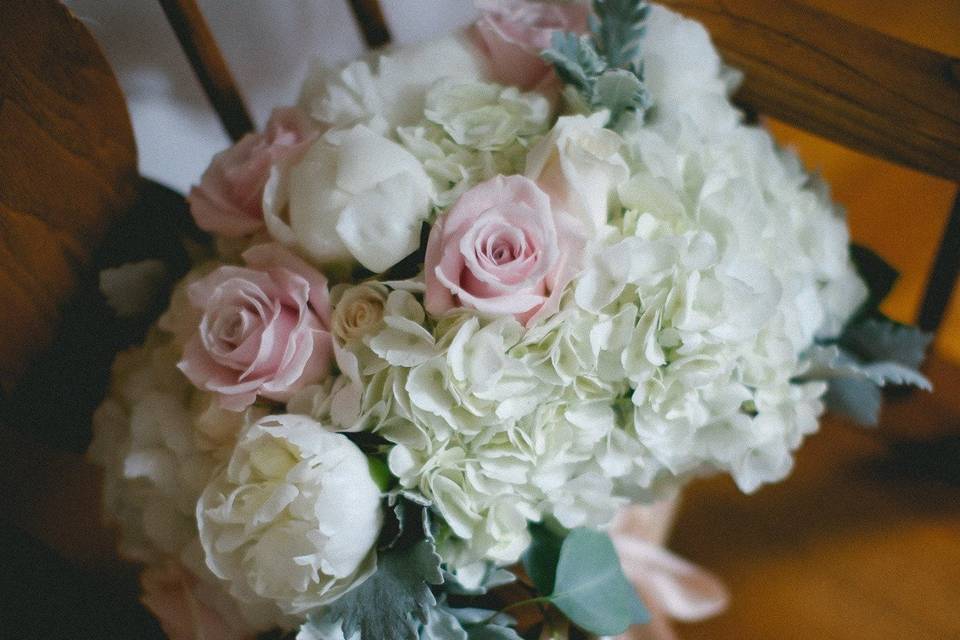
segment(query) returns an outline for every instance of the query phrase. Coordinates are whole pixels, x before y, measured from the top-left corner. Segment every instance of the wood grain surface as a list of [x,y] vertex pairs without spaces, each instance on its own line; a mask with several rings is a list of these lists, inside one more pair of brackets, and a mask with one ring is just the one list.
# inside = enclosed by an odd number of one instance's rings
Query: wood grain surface
[[134,201],[137,180],[135,144],[124,97],[97,44],[79,21],[57,2],[45,0],[4,0],[0,22],[0,297],[0,390],[7,395],[31,358],[48,347],[59,325],[61,307],[76,289],[79,276],[89,264],[92,253],[109,225]]
[[860,151],[955,181],[960,181],[960,59],[915,46],[791,0],[666,0],[664,4],[704,23],[726,61],[746,73],[744,82],[735,99],[748,110],[769,115]]
[[861,429],[833,417],[825,421],[821,432],[806,441],[797,456],[796,468],[788,480],[750,495],[741,494],[728,479],[718,478],[692,484],[686,491],[671,543],[673,550],[721,575],[731,591],[731,608],[723,615],[702,624],[681,626],[678,630],[684,640],[955,640],[960,636],[960,482],[960,369],[936,359],[929,368],[937,394],[917,394],[888,405],[880,430]]

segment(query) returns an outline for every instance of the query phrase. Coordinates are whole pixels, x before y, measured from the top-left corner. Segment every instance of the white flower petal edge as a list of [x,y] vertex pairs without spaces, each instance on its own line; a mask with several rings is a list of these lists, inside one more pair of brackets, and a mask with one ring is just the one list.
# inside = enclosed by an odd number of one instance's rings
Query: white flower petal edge
[[345,436],[327,431],[321,424],[303,415],[269,415],[249,427],[238,443],[226,468],[206,487],[195,509],[207,566],[218,577],[229,582],[230,594],[244,602],[272,601],[285,614],[302,615],[343,595],[369,577],[376,569],[375,545],[382,522],[379,490],[370,475],[366,456]]
[[329,131],[309,149],[296,165],[275,165],[264,192],[264,215],[268,231],[278,242],[295,246],[320,265],[348,264],[356,261],[375,273],[384,272],[419,247],[421,223],[429,217],[434,187],[419,161],[401,146],[364,125],[357,125],[350,129]]

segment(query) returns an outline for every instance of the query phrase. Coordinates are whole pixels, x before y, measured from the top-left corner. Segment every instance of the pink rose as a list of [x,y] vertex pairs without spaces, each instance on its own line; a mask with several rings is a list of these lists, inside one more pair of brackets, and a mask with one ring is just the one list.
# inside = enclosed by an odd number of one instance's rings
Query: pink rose
[[474,187],[462,195],[431,229],[425,257],[426,309],[435,316],[457,307],[467,307],[494,316],[511,315],[528,324],[545,314],[556,310],[563,287],[570,281],[582,244],[566,224],[565,217],[552,211],[549,197],[531,180],[522,176],[498,176]]
[[239,411],[253,403],[258,395],[277,401],[286,401],[294,392],[325,377],[330,371],[332,359],[332,340],[330,334],[330,305],[326,277],[276,243],[251,247],[242,255],[248,267],[223,266],[189,286],[187,293],[190,303],[202,313],[198,330],[186,345],[179,368],[199,388],[219,394],[222,408]]
[[191,189],[188,199],[193,217],[201,229],[228,237],[237,237],[252,233],[263,226],[262,194],[272,165],[302,153],[318,137],[319,132],[313,128],[308,117],[297,108],[281,108],[273,110],[264,133],[249,133],[233,146],[216,155],[202,177],[201,183]]
[[239,622],[236,615],[229,622],[216,610],[200,599],[200,586],[198,579],[178,564],[170,562],[148,567],[141,573],[142,603],[158,620],[165,634],[172,640],[241,640],[252,639],[256,634],[230,626]]
[[540,58],[540,53],[550,47],[553,33],[560,31],[584,33],[587,29],[588,6],[581,2],[554,4],[524,0],[477,0],[476,5],[482,14],[475,26],[481,46],[489,58],[495,81],[528,89],[535,87],[551,75],[551,67]]

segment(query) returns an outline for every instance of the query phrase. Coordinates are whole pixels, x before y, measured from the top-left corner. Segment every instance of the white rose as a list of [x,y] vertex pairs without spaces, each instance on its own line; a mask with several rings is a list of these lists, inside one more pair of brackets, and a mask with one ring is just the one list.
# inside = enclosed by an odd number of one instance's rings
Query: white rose
[[264,209],[266,225],[272,236],[284,244],[297,246],[311,258],[321,264],[341,263],[355,260],[371,271],[383,272],[417,249],[420,239],[421,224],[429,216],[434,187],[419,161],[401,146],[361,124],[350,129],[330,131],[314,144],[300,162],[290,167],[276,166],[273,171],[264,192]]
[[599,112],[587,117],[580,115],[559,118],[555,126],[528,154],[525,175],[535,181],[550,196],[552,205],[578,217],[592,229],[597,230],[607,223],[611,198],[619,184],[629,178],[629,170],[620,152],[623,142],[619,135],[603,127],[609,115],[605,112]]
[[214,574],[230,583],[230,594],[245,602],[273,601],[285,614],[301,614],[336,599],[371,575],[376,569],[375,543],[381,526],[380,493],[369,472],[366,456],[343,435],[332,433],[309,417],[296,415],[271,415],[255,423],[242,436],[227,467],[205,489],[197,505],[196,514],[207,565]]
[[378,283],[365,283],[360,285],[335,289],[333,293],[334,307],[332,321],[332,333],[342,345],[356,342],[378,330],[383,325],[384,307],[387,299],[388,291],[386,287]]

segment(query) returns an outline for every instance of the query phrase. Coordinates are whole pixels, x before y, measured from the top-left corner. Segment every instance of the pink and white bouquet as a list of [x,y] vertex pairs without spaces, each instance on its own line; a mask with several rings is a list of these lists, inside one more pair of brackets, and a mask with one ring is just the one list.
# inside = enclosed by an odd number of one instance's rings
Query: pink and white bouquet
[[[747,124],[728,98],[739,76],[724,66],[701,25],[639,0],[599,0],[586,4],[483,0],[478,24],[428,43],[381,51],[337,69],[316,68],[305,84],[299,106],[276,110],[265,128],[216,156],[188,198],[196,223],[213,237],[142,346],[117,357],[110,394],[97,413],[91,457],[106,469],[106,511],[121,527],[123,556],[144,563],[144,599],[172,638],[245,638],[276,629],[300,640],[517,639],[508,614],[476,608],[487,591],[512,580],[521,560],[530,601],[548,610],[543,637],[562,638],[569,623],[596,635],[616,635],[648,619],[648,611],[625,576],[606,529],[622,508],[668,497],[697,475],[728,472],[745,492],[786,476],[802,438],[815,431],[826,401],[867,421],[876,418],[883,383],[927,385],[917,371],[927,337],[883,319],[852,257],[844,218],[823,187],[761,129]],[[641,586],[643,600],[655,614],[670,607]]]

